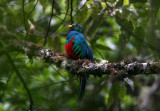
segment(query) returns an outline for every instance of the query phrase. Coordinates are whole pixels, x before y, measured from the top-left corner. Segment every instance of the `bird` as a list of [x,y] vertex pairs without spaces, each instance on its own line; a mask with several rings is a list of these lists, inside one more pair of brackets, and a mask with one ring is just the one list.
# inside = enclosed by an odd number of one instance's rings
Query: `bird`
[[[88,45],[88,44],[85,38],[84,33],[84,28],[79,24],[73,24],[68,26],[70,29],[69,34],[68,32],[67,38],[65,44],[65,48],[67,56],[71,58],[76,60],[81,59],[87,59],[93,62],[93,55],[92,51]],[[79,94],[77,102],[79,103],[81,102],[85,91],[85,86],[86,88],[87,81],[89,77],[89,74],[81,74],[79,75],[80,85]]]

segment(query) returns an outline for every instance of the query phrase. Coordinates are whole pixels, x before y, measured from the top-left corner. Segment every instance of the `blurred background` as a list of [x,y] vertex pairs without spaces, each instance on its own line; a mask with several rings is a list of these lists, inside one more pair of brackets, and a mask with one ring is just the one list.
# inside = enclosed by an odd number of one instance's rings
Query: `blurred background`
[[159,89],[160,80],[158,75],[145,75],[143,74],[132,77],[134,84],[134,92],[125,82],[121,81],[111,84],[113,85],[108,84],[108,80],[111,76],[96,77],[90,76],[88,82],[83,100],[79,105],[77,102],[79,86],[79,81],[77,81],[77,76],[73,74],[69,74],[66,70],[59,68],[52,64],[45,63],[41,58],[33,57],[13,48],[16,43],[11,41],[12,36],[16,36],[19,41],[28,41],[43,46],[45,36],[48,35],[45,47],[46,49],[50,49],[61,53],[65,53],[64,45],[69,30],[67,26],[73,23],[72,22],[80,24],[84,27],[86,39],[94,54],[94,61],[106,60],[110,62],[118,62],[122,61],[131,62],[150,62],[159,61],[160,53],[160,0],[52,0],[0,0],[0,79],[0,111],[25,111],[29,109],[30,102],[28,93],[24,87],[22,81],[12,67],[11,62],[3,52],[7,52],[12,59],[15,65],[15,67],[19,72],[32,96],[33,102],[33,111],[82,111],[132,111],[159,111],[160,102],[160,87]]

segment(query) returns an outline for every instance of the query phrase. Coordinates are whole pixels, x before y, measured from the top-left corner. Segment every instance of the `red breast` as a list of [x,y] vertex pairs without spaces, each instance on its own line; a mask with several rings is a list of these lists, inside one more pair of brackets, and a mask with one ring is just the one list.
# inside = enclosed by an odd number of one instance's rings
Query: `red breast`
[[66,54],[70,57],[75,58],[73,59],[78,59],[78,55],[76,54],[72,48],[73,47],[73,43],[72,42],[74,41],[75,37],[73,37],[73,38],[70,42],[69,44],[65,44],[65,46]]

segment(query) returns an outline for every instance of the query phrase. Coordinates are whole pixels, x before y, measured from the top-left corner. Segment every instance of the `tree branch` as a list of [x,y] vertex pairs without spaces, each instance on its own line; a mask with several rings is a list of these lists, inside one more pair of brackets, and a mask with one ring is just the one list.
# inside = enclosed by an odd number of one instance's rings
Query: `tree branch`
[[78,79],[72,79],[70,80],[66,80],[58,82],[53,82],[43,86],[37,87],[36,87],[30,90],[42,89],[43,87],[44,89],[54,85],[57,84],[70,82],[73,82]]
[[32,108],[33,104],[33,101],[32,96],[29,89],[28,88],[23,78],[16,67],[12,59],[8,53],[6,53],[6,55],[11,64],[17,75],[23,84],[24,87],[28,95],[30,101],[30,105],[29,110],[32,111],[33,111],[33,106]]
[[39,0],[37,0],[33,8],[29,13],[27,17],[28,20],[29,17],[35,9],[37,5]]
[[149,111],[150,110],[150,106],[149,108],[150,104],[151,96],[153,96],[153,95],[158,88],[159,88],[160,84],[160,76],[153,84],[149,89],[147,94],[145,94],[145,97],[144,95],[140,108],[142,109],[140,110],[146,111],[144,110]]
[[27,28],[25,15],[25,11],[24,7],[25,3],[24,2],[26,1],[22,0],[22,4],[23,16],[24,23],[26,32],[27,32]]
[[68,2],[67,8],[64,19],[62,21],[59,25],[55,31],[56,32],[63,23],[65,20],[67,16],[69,8],[69,0],[67,0]]
[[72,14],[73,10],[73,0],[71,0],[71,10],[70,14],[71,20],[71,24],[73,24],[73,18]]
[[[53,64],[60,68],[66,69],[68,71],[73,74],[77,74],[77,75],[86,73],[92,75],[101,77],[103,75],[112,75],[114,80],[132,76],[140,74],[158,74],[160,71],[160,62],[142,63],[135,62],[129,63],[125,62],[115,63],[108,63],[107,61],[103,60],[100,62],[92,62],[88,60],[83,59],[79,60],[72,60],[67,57],[64,53],[60,53],[55,51],[49,50],[44,49],[43,47],[37,44],[16,39],[15,35],[8,33],[6,33],[10,35],[5,35],[5,34],[4,30],[2,34],[0,32],[0,38],[4,41],[9,45],[11,45],[8,47],[12,47],[12,49],[10,48],[7,50],[11,51],[15,51],[20,50],[20,52],[24,53],[30,56],[40,57],[41,59],[47,63]],[[10,37],[10,39],[9,39],[5,37]]]
[[50,29],[50,26],[53,15],[54,4],[54,0],[52,0],[52,10],[50,18],[48,25],[47,33],[46,34],[44,38],[45,39],[44,42],[43,46],[45,46],[47,41],[47,37]]
[[9,76],[7,80],[7,82],[4,88],[1,96],[0,97],[1,101],[2,100],[4,95],[5,95],[5,92],[7,88],[8,84],[13,73],[13,71],[12,71]]
[[[32,108],[33,104],[33,101],[32,96],[29,89],[28,88],[25,81],[24,80],[20,73],[16,67],[16,64],[15,66],[14,62],[8,53],[4,50],[3,51],[4,55],[6,55],[6,56],[10,62],[10,63],[13,68],[13,69],[16,73],[23,85],[28,95],[30,102],[29,110],[32,111],[33,111],[33,106]],[[3,48],[2,44],[0,42],[0,47]],[[11,74],[7,82],[7,84],[9,80],[11,76]],[[0,33],[0,35],[1,35],[1,34]],[[6,85],[6,87],[7,87],[7,86]],[[6,88],[5,87],[5,89],[6,89]]]

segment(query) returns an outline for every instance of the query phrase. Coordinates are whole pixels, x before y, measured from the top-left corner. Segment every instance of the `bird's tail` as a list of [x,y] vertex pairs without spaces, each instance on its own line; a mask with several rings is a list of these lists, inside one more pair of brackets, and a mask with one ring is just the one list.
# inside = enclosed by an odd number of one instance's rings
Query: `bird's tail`
[[78,103],[80,103],[83,97],[86,85],[87,85],[87,81],[89,77],[89,75],[87,74],[83,74],[85,75],[80,75],[80,87],[79,92]]

